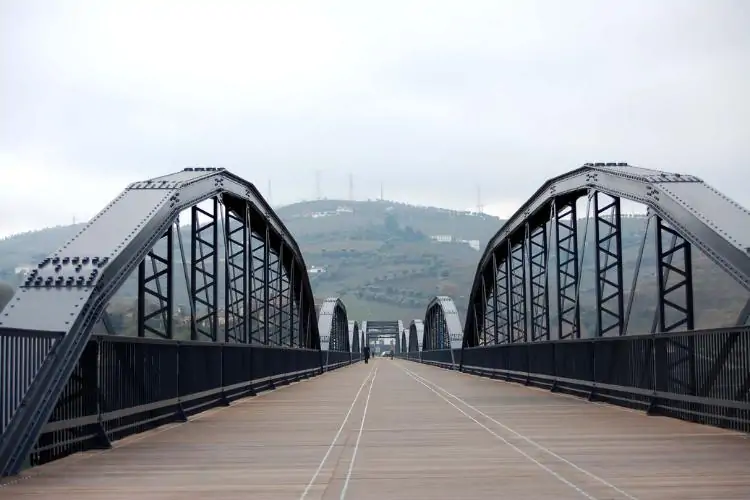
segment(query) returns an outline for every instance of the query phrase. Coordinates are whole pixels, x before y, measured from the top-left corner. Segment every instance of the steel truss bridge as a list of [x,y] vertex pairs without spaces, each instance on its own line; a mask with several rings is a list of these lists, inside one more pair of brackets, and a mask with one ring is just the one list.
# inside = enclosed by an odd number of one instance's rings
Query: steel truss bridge
[[[436,296],[427,307],[425,318],[410,323],[408,344],[403,357],[475,374],[532,384],[694,421],[750,432],[750,242],[750,212],[696,177],[612,163],[589,164],[546,182],[510,219],[489,242],[479,262],[463,323],[451,297]],[[731,277],[740,306],[728,324],[695,328],[700,306],[695,299],[693,266],[698,252],[713,264],[712,271]],[[637,255],[629,263],[623,259],[623,217],[621,202],[631,200],[649,207]],[[656,293],[647,299],[652,309],[647,329],[633,329],[634,307],[643,281],[650,279]],[[646,258],[655,262],[655,276],[641,276],[639,271]],[[593,321],[585,329],[581,311],[585,304],[592,305]],[[594,271],[586,282],[582,273],[587,251]],[[583,201],[586,212],[578,214]]]
[[[460,397],[476,391],[512,407],[521,398],[530,401],[518,426],[537,418],[546,424],[560,419],[544,409],[561,397],[505,383],[518,382],[572,395],[581,421],[593,426],[595,410],[584,402],[595,400],[713,426],[704,433],[719,439],[721,427],[747,434],[750,424],[750,212],[694,176],[645,169],[618,163],[588,164],[546,182],[490,240],[479,262],[465,311],[459,311],[451,297],[437,296],[427,305],[425,315],[404,329],[400,321],[359,323],[348,317],[345,304],[335,296],[316,304],[303,257],[292,235],[252,184],[222,169],[194,168],[130,185],[70,240],[38,264],[0,314],[0,477],[0,498],[50,486],[33,472],[66,463],[81,451],[110,450],[108,461],[122,455],[112,445],[132,435],[203,419],[235,426],[238,417],[214,417],[215,407],[233,408],[221,415],[243,415],[245,434],[294,422],[283,434],[303,428],[317,436],[325,433],[324,407],[344,419],[329,448],[311,461],[310,480],[283,498],[324,498],[329,486],[345,497],[360,441],[357,437],[344,485],[319,476],[352,411],[362,414],[362,435],[369,404],[378,412],[376,395],[361,408],[354,404],[381,379],[405,388],[381,396],[381,404],[411,420],[427,403],[412,403],[432,391],[437,408],[422,425],[456,409],[525,457],[523,446],[536,446],[567,464],[571,462]],[[720,272],[735,286],[736,313],[729,319],[701,310],[702,282]],[[385,331],[396,338],[398,361],[379,361],[370,368],[358,363],[362,345]],[[623,238],[629,235],[622,203],[632,201],[648,207],[637,256],[624,256]],[[175,429],[173,441],[144,434],[144,442],[163,439],[165,448],[200,438],[230,450],[245,438],[243,434],[201,435]],[[247,407],[248,396],[289,384],[301,409],[292,410],[273,394]],[[648,498],[646,485],[635,496],[605,480],[607,469],[595,474],[575,465],[623,498]],[[750,445],[732,443],[722,452],[750,458]],[[435,366],[500,380],[495,382],[443,372]],[[750,492],[750,476],[734,474],[734,485]],[[348,365],[356,365],[299,386],[295,383]],[[594,499],[584,480],[563,480]],[[471,459],[470,449],[453,453],[452,462]],[[278,439],[270,429],[251,438],[258,441]],[[349,393],[355,397],[346,404],[329,395]],[[272,417],[249,411],[256,407],[275,409]],[[365,490],[350,495],[363,499],[383,492]],[[499,488],[513,478],[493,472]],[[495,431],[477,419],[479,414],[499,425]],[[613,414],[608,429],[627,427]],[[473,485],[467,485],[456,495],[470,497]],[[541,464],[543,469],[563,477],[553,466]],[[713,271],[699,275],[697,262]],[[363,441],[363,461],[371,448]],[[552,433],[565,434],[559,423]],[[533,482],[524,490],[534,496]]]

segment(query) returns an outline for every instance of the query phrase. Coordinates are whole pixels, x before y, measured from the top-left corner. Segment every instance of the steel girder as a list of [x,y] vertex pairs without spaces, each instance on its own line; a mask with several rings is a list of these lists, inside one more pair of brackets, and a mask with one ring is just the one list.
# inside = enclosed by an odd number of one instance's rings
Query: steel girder
[[367,321],[362,321],[360,324],[361,340],[360,345],[362,349],[366,346],[368,345],[368,340],[370,340],[366,337],[367,327]]
[[[320,349],[320,342],[311,287],[302,255],[292,235],[252,184],[222,169],[190,168],[170,175],[131,184],[70,241],[40,263],[23,284],[0,322],[0,332],[20,338],[25,333],[49,337],[28,359],[23,373],[10,373],[23,396],[5,420],[0,441],[0,475],[16,473],[34,445],[99,320],[110,330],[105,310],[110,299],[137,268],[138,283],[138,335],[173,338],[176,326],[172,315],[174,272],[182,272],[189,287],[190,337],[197,340],[264,343]],[[188,255],[179,228],[179,213],[191,208],[191,241]],[[217,287],[225,286],[225,306],[222,319]],[[225,249],[224,270],[220,269],[220,246]],[[209,208],[197,206],[208,200]]]
[[349,334],[349,340],[351,348],[351,352],[356,353],[361,353],[360,334],[360,327],[358,322],[350,320],[348,328]]
[[463,336],[459,315],[456,307],[452,299],[446,296],[437,296],[431,300],[427,307],[423,327],[423,332],[422,349],[426,351],[431,350],[460,348]]
[[321,350],[326,351],[351,352],[349,321],[344,303],[337,297],[326,298],[321,307],[319,313],[318,330],[320,334],[320,346]]
[[418,352],[422,351],[424,335],[424,324],[423,320],[419,319],[414,319],[410,324],[409,329],[408,352]]
[[[750,212],[693,176],[669,173],[619,164],[587,164],[580,168],[546,182],[511,218],[489,242],[479,263],[472,288],[464,329],[464,345],[468,347],[496,343],[574,338],[581,337],[579,296],[582,253],[581,243],[586,240],[589,222],[587,217],[582,236],[577,226],[576,200],[586,195],[593,206],[593,225],[597,319],[593,336],[626,334],[629,309],[625,309],[624,298],[620,220],[620,198],[626,198],[646,205],[659,222],[659,234],[665,231],[678,236],[683,245],[657,257],[659,268],[685,278],[675,287],[660,285],[660,309],[666,308],[655,320],[660,331],[687,327],[693,309],[690,264],[690,246],[697,247],[746,289],[750,290],[750,232]],[[551,330],[548,289],[551,282],[557,293],[557,324]],[[679,252],[687,264],[676,271],[671,269],[668,259],[669,253]],[[549,242],[554,242],[555,263],[551,267]],[[675,306],[668,296],[683,296],[683,301]],[[674,325],[669,321],[670,314],[675,315]]]
[[397,338],[396,352],[405,352],[406,348],[406,343],[404,331],[405,331],[403,321],[398,319],[398,329],[401,334]]
[[363,322],[364,334],[366,338],[366,342],[369,344],[370,337],[392,337],[395,341],[395,351],[400,353],[401,336],[401,332],[403,329],[403,322],[399,320],[397,321],[371,321]]
[[558,275],[556,282],[557,292],[557,303],[558,339],[580,338],[580,309],[578,301],[579,264],[577,220],[576,200],[572,199],[564,203],[556,203],[552,204],[554,211],[553,218],[555,227],[556,243],[556,260]]

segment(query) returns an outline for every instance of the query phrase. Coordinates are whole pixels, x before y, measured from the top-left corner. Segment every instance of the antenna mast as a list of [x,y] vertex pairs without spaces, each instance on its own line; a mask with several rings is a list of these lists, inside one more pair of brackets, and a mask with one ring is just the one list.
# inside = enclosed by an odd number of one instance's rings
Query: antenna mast
[[384,201],[384,192],[383,183],[381,180],[380,187],[380,200],[383,201]]
[[350,172],[349,177],[349,201],[353,201],[353,192],[354,188],[353,183],[353,176]]
[[477,185],[477,214],[483,214],[484,207],[481,201],[481,185]]
[[321,174],[320,170],[316,170],[315,172],[316,186],[316,199],[319,200],[322,198],[321,195],[321,189],[320,178]]
[[268,204],[271,205],[272,203],[272,194],[271,183],[271,179],[268,179],[267,190]]

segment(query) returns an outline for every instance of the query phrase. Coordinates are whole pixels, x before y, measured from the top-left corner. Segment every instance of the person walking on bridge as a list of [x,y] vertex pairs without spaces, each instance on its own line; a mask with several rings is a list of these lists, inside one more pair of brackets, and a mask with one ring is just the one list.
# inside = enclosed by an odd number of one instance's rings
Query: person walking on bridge
[[366,345],[365,345],[363,349],[363,352],[365,364],[368,364],[370,356],[370,347]]

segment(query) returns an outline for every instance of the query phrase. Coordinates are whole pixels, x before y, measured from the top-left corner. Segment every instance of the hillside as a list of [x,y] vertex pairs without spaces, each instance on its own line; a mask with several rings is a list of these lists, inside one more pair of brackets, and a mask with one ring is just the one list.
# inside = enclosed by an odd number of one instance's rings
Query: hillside
[[[277,211],[297,239],[309,268],[315,269],[309,274],[317,300],[336,295],[342,297],[352,319],[401,319],[408,323],[411,319],[423,317],[425,304],[435,295],[444,294],[454,297],[462,317],[466,311],[469,293],[478,260],[488,240],[504,223],[496,217],[385,201],[354,202],[337,200],[321,200],[280,207]],[[703,256],[695,257],[694,269],[696,302],[703,306],[697,326],[732,324],[748,295]],[[0,280],[17,281],[16,269],[33,265],[81,229],[78,225],[53,228],[14,236],[0,241]],[[632,330],[648,331],[653,317],[655,286],[655,262],[652,237],[645,252],[631,320]],[[630,288],[632,273],[645,224],[645,218],[623,218],[623,251],[626,270],[624,277],[626,289]],[[589,231],[582,284],[582,321],[586,330],[594,329],[595,319],[593,304],[593,231]],[[132,308],[135,283],[134,276],[118,295],[118,307]],[[183,305],[188,302],[184,284],[178,272],[176,276],[177,303]],[[551,308],[554,316],[554,299]]]

